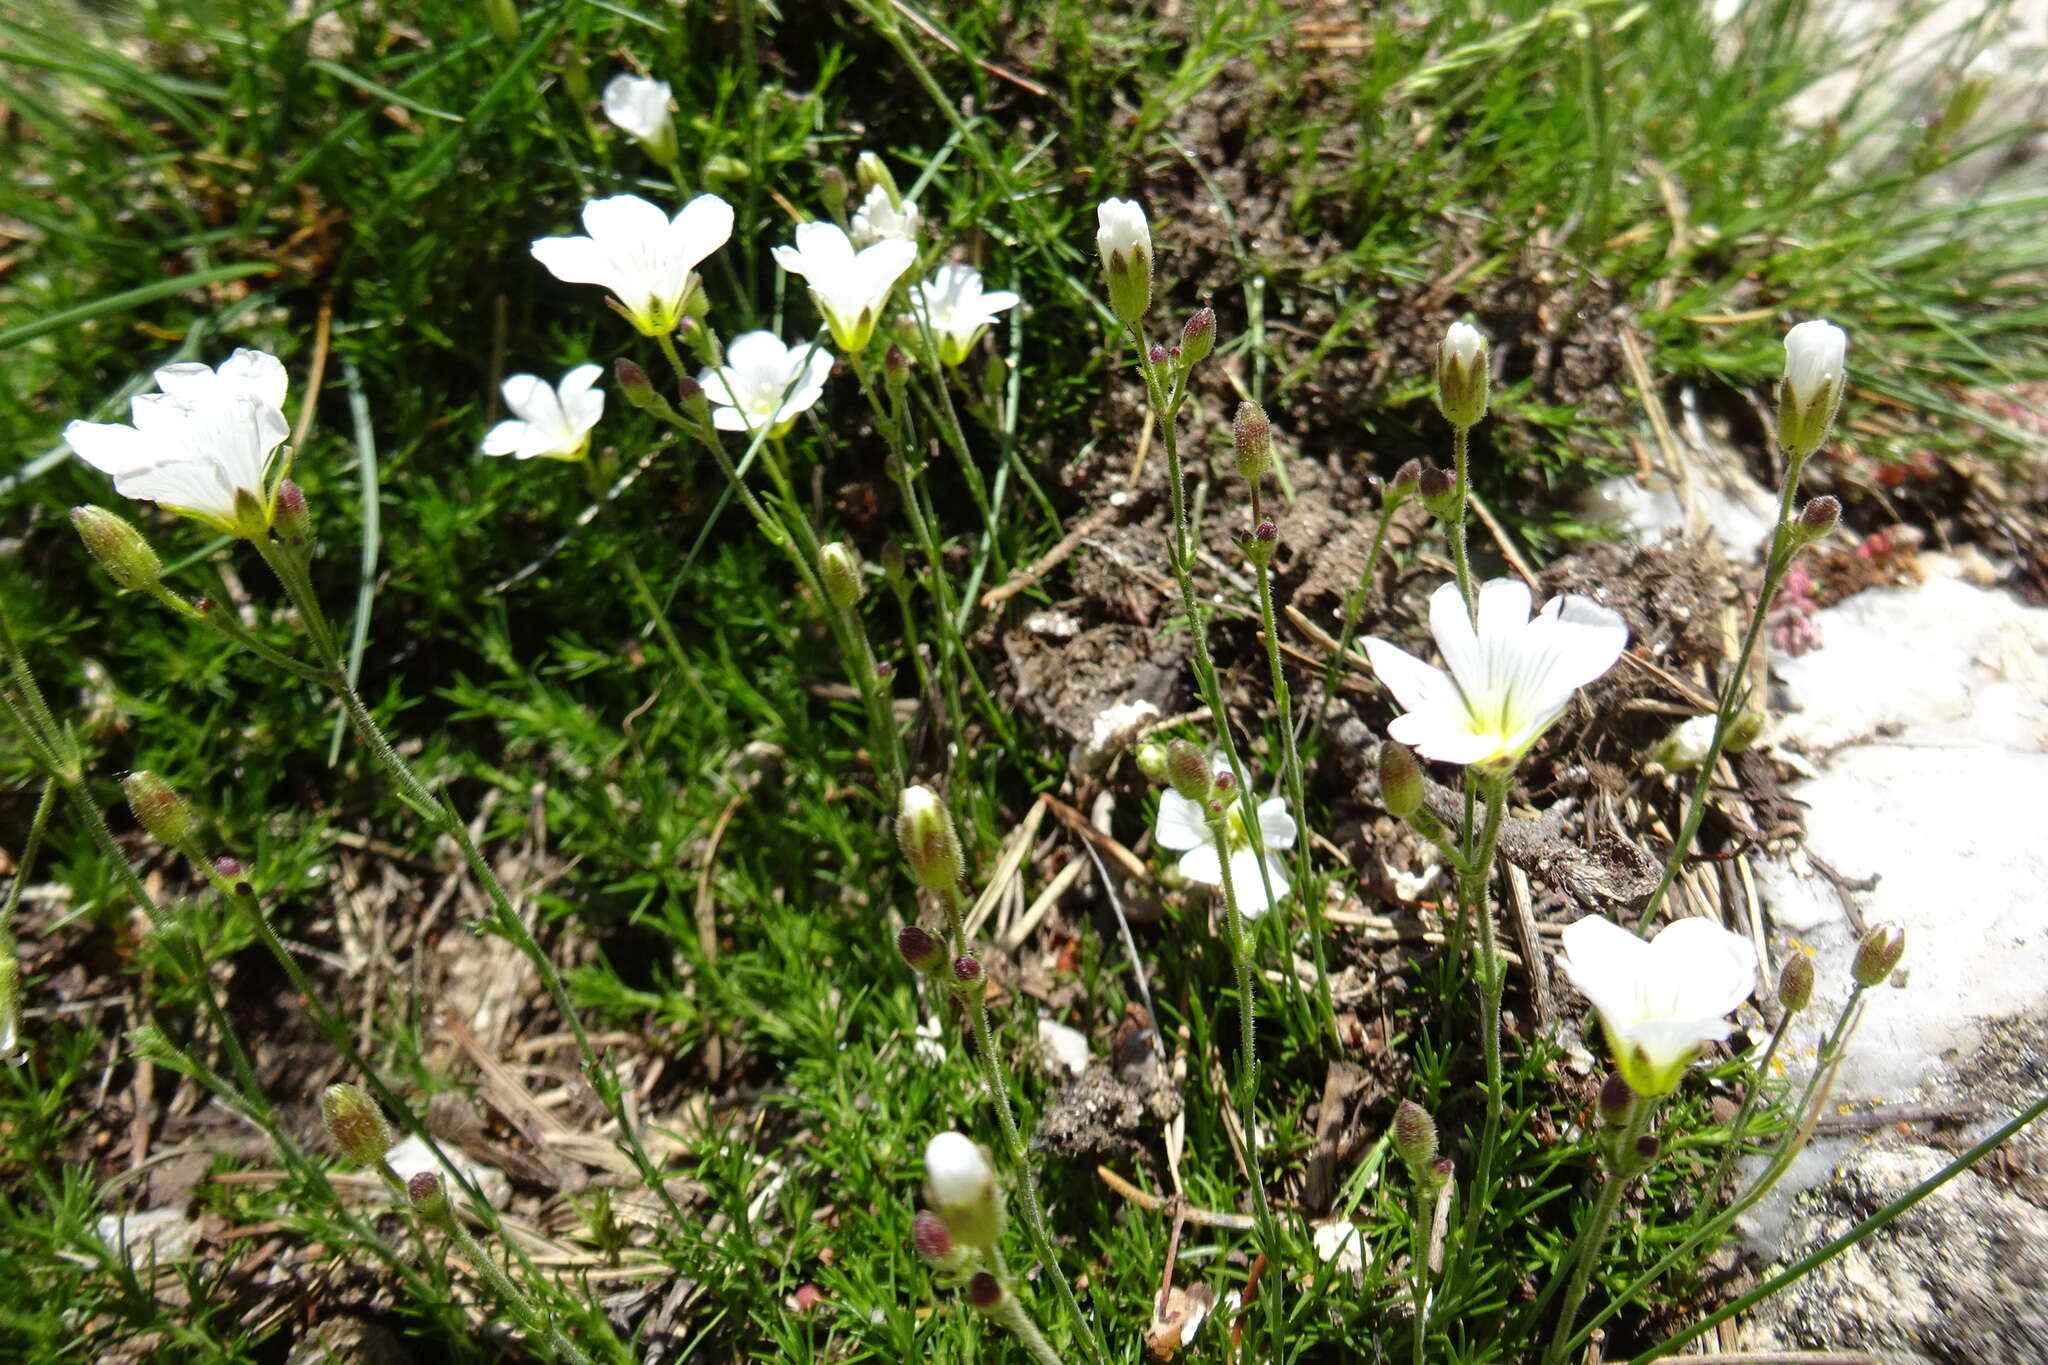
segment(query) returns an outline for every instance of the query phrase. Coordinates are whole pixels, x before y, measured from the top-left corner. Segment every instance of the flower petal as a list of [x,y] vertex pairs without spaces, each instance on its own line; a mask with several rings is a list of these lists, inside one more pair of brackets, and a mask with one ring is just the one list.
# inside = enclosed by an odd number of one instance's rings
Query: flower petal
[[126,424],[73,421],[65,427],[64,437],[74,452],[89,465],[116,478],[145,468],[152,463],[152,444],[134,427]]
[[508,419],[493,426],[485,435],[482,445],[483,453],[496,456],[513,455],[518,452],[526,436],[526,423],[515,419]]
[[254,396],[259,402],[281,410],[287,394],[288,379],[284,366],[277,357],[263,351],[244,348],[237,350],[220,365],[217,372],[220,379]]
[[1456,687],[1449,675],[1387,641],[1371,637],[1364,642],[1369,660],[1376,675],[1407,712],[1421,712],[1459,703]]
[[691,269],[729,241],[734,223],[734,210],[728,202],[713,194],[701,194],[689,201],[667,228],[669,246],[687,262],[686,269]]
[[1221,861],[1214,844],[1203,844],[1184,853],[1177,865],[1180,875],[1190,882],[1220,887],[1222,878]]
[[1629,1034],[1642,1019],[1643,987],[1650,969],[1651,944],[1616,923],[1596,915],[1584,917],[1566,926],[1562,936],[1564,953],[1556,960],[1574,985],[1613,1026]]
[[597,242],[651,243],[660,239],[670,227],[670,219],[657,205],[636,195],[622,194],[591,200],[585,205],[581,217],[587,233]]
[[1751,940],[1703,917],[1687,917],[1665,926],[1650,944],[1648,956],[1660,994],[1654,997],[1669,1017],[1719,1018],[1738,1008],[1756,990],[1757,960]]
[[1285,799],[1277,796],[1266,800],[1257,807],[1261,841],[1267,849],[1292,849],[1298,836],[1298,824],[1288,812]]
[[1211,835],[1199,805],[1171,789],[1162,791],[1156,824],[1156,841],[1161,848],[1174,852],[1194,849],[1211,842]]

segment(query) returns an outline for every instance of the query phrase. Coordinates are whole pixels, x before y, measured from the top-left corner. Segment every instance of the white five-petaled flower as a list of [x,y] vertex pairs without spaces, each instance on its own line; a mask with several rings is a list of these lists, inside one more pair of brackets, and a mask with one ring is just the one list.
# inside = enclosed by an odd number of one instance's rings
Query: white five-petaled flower
[[522,374],[508,377],[501,388],[505,402],[514,417],[496,424],[484,437],[483,452],[492,455],[510,455],[522,460],[542,457],[568,461],[581,460],[588,452],[591,431],[602,416],[606,396],[595,386],[603,370],[598,364],[587,364],[571,370],[555,388],[536,375]]
[[1669,923],[1650,941],[1604,918],[1591,916],[1566,926],[1559,964],[1599,1014],[1616,1064],[1636,1094],[1654,1098],[1675,1089],[1705,1042],[1724,1040],[1732,1030],[1725,1017],[1750,997],[1756,986],[1757,958],[1749,940],[1705,918],[1691,917]]
[[962,363],[985,330],[997,320],[997,315],[1021,302],[1019,295],[1010,291],[983,291],[981,273],[969,265],[951,264],[940,267],[929,280],[918,283],[912,290],[914,304],[929,323],[941,362],[952,367]]
[[856,252],[847,234],[833,223],[813,222],[797,226],[794,246],[777,246],[772,253],[783,269],[806,280],[810,294],[840,347],[851,356],[864,351],[891,292],[918,255],[914,243],[896,238],[880,240]]
[[1510,769],[1564,710],[1576,689],[1600,677],[1614,664],[1627,644],[1628,630],[1618,613],[1576,594],[1552,599],[1531,619],[1529,589],[1517,579],[1495,579],[1480,586],[1476,628],[1455,582],[1443,584],[1430,598],[1430,626],[1446,667],[1439,670],[1383,639],[1367,639],[1366,648],[1374,670],[1404,709],[1387,733],[1428,758],[1445,762]]
[[541,238],[531,244],[532,255],[564,282],[600,285],[610,290],[624,314],[647,336],[665,335],[676,328],[694,283],[696,267],[730,238],[733,222],[731,206],[713,194],[694,197],[672,220],[651,202],[629,194],[590,201],[581,216],[588,235]]
[[126,497],[152,501],[243,538],[266,532],[273,517],[277,481],[272,478],[272,458],[290,431],[282,410],[288,380],[281,362],[265,352],[239,349],[214,369],[198,363],[173,364],[154,371],[160,391],[131,399],[131,424],[72,421],[64,437],[82,460],[113,477],[116,490]]
[[664,166],[673,165],[677,154],[676,132],[668,109],[671,93],[669,83],[621,72],[607,84],[602,95],[603,110],[610,121],[642,145],[653,160]]
[[812,407],[821,396],[835,361],[830,350],[806,343],[791,348],[770,331],[754,331],[735,337],[726,347],[725,366],[701,370],[699,382],[713,408],[712,419],[717,429],[753,433],[765,427],[774,438],[786,434],[798,416]]
[[915,243],[921,230],[922,216],[915,202],[905,197],[898,203],[891,199],[887,187],[877,184],[870,187],[850,220],[851,240],[856,248],[865,248],[879,241],[894,239]]
[[[1298,831],[1282,797],[1271,797],[1257,807],[1259,839],[1265,850],[1263,864],[1244,823],[1241,806],[1234,793],[1219,793],[1216,798],[1224,803],[1225,836],[1231,881],[1241,915],[1258,919],[1271,908],[1264,883],[1269,878],[1274,899],[1282,898],[1290,891],[1283,865],[1274,852],[1293,848]],[[1158,846],[1182,854],[1177,869],[1187,881],[1222,886],[1224,851],[1218,848],[1203,806],[1168,787],[1161,794],[1156,830]],[[1219,757],[1213,764],[1218,776],[1231,770]]]

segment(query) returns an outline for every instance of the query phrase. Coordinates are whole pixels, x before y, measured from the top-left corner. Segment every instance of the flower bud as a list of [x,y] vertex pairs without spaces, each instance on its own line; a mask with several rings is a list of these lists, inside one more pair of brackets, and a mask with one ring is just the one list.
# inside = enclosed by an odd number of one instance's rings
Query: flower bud
[[1166,765],[1167,779],[1177,793],[1186,799],[1198,803],[1207,802],[1215,779],[1211,763],[1199,747],[1186,739],[1175,739],[1167,746]]
[[1449,1181],[1454,1174],[1455,1166],[1449,1158],[1440,1158],[1432,1164],[1431,1171],[1432,1181],[1434,1185],[1440,1186]]
[[1404,1100],[1396,1109],[1392,1124],[1392,1141],[1397,1152],[1419,1181],[1434,1163],[1438,1152],[1438,1130],[1431,1115],[1418,1104]]
[[849,195],[849,184],[846,175],[837,166],[827,166],[820,173],[819,178],[821,199],[830,215],[835,218],[841,217]]
[[1635,1154],[1637,1161],[1645,1165],[1654,1161],[1661,1154],[1661,1139],[1653,1134],[1642,1134],[1636,1139]]
[[954,885],[964,871],[964,860],[955,827],[948,811],[928,787],[913,785],[905,789],[901,797],[896,827],[899,844],[915,880],[925,889],[938,890]]
[[1421,481],[1423,469],[1421,462],[1416,459],[1410,459],[1400,466],[1392,477],[1381,489],[1381,499],[1383,510],[1390,512],[1402,505],[1417,494]]
[[194,832],[197,822],[191,807],[167,782],[152,772],[139,770],[129,774],[122,782],[130,809],[144,829],[160,843],[174,848],[184,843]]
[[885,580],[893,587],[901,586],[905,580],[905,557],[900,544],[893,541],[884,544],[880,559]]
[[958,984],[971,987],[979,984],[983,977],[983,968],[979,961],[971,955],[961,955],[952,960],[952,974]]
[[1794,951],[1782,967],[1777,986],[1778,997],[1785,1010],[1795,1013],[1805,1009],[1810,1002],[1815,983],[1815,970],[1811,960],[1804,952]]
[[1418,484],[1417,496],[1429,513],[1440,520],[1451,521],[1457,518],[1460,498],[1456,478],[1452,471],[1428,466],[1422,471]]
[[1876,987],[1889,979],[1902,957],[1906,941],[1903,927],[1895,923],[1885,923],[1873,927],[1863,938],[1852,961],[1851,974],[1857,985],[1867,988]]
[[914,1248],[921,1258],[936,1266],[944,1266],[953,1260],[956,1250],[952,1236],[942,1219],[929,1210],[921,1210],[914,1216],[911,1239]]
[[1168,781],[1169,762],[1167,746],[1156,740],[1148,740],[1139,746],[1135,754],[1135,762],[1140,772],[1150,781],[1156,784]]
[[1447,420],[1458,429],[1469,429],[1485,416],[1488,404],[1490,359],[1486,340],[1477,329],[1464,322],[1453,323],[1437,347],[1435,361],[1436,401]]
[[925,1198],[954,1240],[976,1248],[992,1248],[1001,1230],[1002,1215],[994,1174],[981,1147],[959,1132],[943,1132],[930,1139],[923,1155],[926,1171]]
[[1154,343],[1148,351],[1148,360],[1154,369],[1160,368],[1166,364],[1170,357],[1169,353],[1163,345]]
[[442,1180],[435,1171],[423,1170],[411,1176],[407,1183],[408,1199],[415,1212],[429,1223],[440,1224],[448,1220],[451,1215]]
[[909,966],[921,972],[935,974],[945,963],[940,943],[927,931],[917,925],[907,925],[898,932],[896,940],[898,951]]
[[1248,535],[1240,534],[1236,536],[1240,549],[1254,566],[1262,568],[1270,563],[1277,549],[1278,523],[1271,519],[1263,519]]
[[1795,549],[1825,538],[1839,526],[1841,507],[1839,500],[1831,495],[1822,495],[1809,500],[1787,528]]
[[1135,201],[1111,199],[1098,205],[1097,247],[1103,263],[1112,309],[1118,318],[1128,325],[1138,324],[1149,310],[1153,261],[1149,224],[1143,209]]
[[88,505],[72,509],[71,519],[84,545],[119,587],[125,589],[149,589],[161,582],[161,561],[143,534],[128,521],[98,506]]
[[1239,405],[1233,423],[1233,437],[1235,448],[1235,467],[1241,477],[1256,483],[1264,474],[1271,464],[1271,425],[1266,413],[1258,403],[1247,400]]
[[1403,820],[1410,818],[1422,808],[1424,796],[1424,781],[1422,769],[1412,750],[1389,739],[1381,744],[1378,758],[1380,803],[1391,815]]
[[496,38],[503,43],[512,44],[517,42],[520,34],[520,15],[513,0],[485,0],[484,7],[488,26]]
[[346,1159],[359,1166],[369,1166],[381,1161],[392,1146],[393,1138],[388,1122],[369,1095],[353,1084],[339,1083],[326,1087],[321,1100],[323,1119],[332,1143]]
[[1753,745],[1761,733],[1765,722],[1765,716],[1761,711],[1745,710],[1736,715],[1729,724],[1723,742],[1723,752],[1728,753],[1742,753]]
[[1237,786],[1237,778],[1235,772],[1226,768],[1214,773],[1211,790],[1213,795],[1221,797],[1231,792]]
[[1190,368],[1199,363],[1212,352],[1217,332],[1217,320],[1213,309],[1205,306],[1193,313],[1184,326],[1180,348],[1180,358],[1183,366]]
[[1598,1103],[1601,1116],[1610,1125],[1620,1126],[1627,1123],[1636,1100],[1635,1093],[1621,1072],[1609,1073],[1602,1086]]
[[1796,462],[1818,448],[1829,436],[1846,384],[1846,333],[1817,318],[1794,326],[1785,337],[1785,370],[1779,389],[1779,437],[1782,447]]
[[858,156],[856,162],[856,178],[863,192],[878,186],[882,188],[893,207],[900,209],[902,202],[900,191],[892,174],[877,153],[863,150]]
[[1001,1305],[1004,1295],[1002,1283],[994,1273],[985,1271],[976,1273],[970,1280],[967,1289],[969,1304],[978,1310],[991,1313]]
[[627,357],[618,357],[613,364],[615,384],[626,401],[636,408],[645,408],[655,401],[655,393],[649,377],[642,366]]
[[289,478],[279,483],[275,496],[273,528],[277,536],[288,545],[296,547],[308,544],[313,536],[307,502],[302,488]]
[[819,571],[827,596],[835,607],[843,611],[851,611],[862,598],[865,589],[858,554],[843,543],[834,541],[821,547],[819,553]]

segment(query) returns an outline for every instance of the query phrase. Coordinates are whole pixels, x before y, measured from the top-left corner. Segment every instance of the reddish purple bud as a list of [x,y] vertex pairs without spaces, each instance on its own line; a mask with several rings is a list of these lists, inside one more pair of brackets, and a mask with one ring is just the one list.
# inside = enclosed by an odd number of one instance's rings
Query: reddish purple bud
[[912,1243],[917,1253],[925,1260],[936,1265],[945,1263],[953,1256],[955,1249],[952,1237],[944,1222],[933,1211],[919,1211],[913,1220]]
[[899,952],[909,966],[920,971],[935,971],[943,960],[939,942],[928,932],[917,925],[908,925],[898,931],[897,944]]
[[967,1296],[972,1307],[984,1311],[992,1311],[1002,1302],[1004,1291],[1001,1282],[994,1274],[984,1271],[974,1275],[968,1284]]
[[963,955],[954,959],[952,968],[955,979],[962,985],[970,985],[979,981],[983,973],[981,964],[973,956]]
[[1220,793],[1227,793],[1233,790],[1237,784],[1236,774],[1231,770],[1225,767],[1215,773],[1213,781],[1213,791]]
[[643,367],[627,357],[620,357],[615,360],[614,371],[615,382],[623,397],[635,407],[643,407],[652,402],[655,396],[651,381]]
[[1602,1117],[1610,1124],[1618,1125],[1626,1123],[1636,1101],[1635,1093],[1620,1072],[1609,1073],[1603,1084],[1599,1099],[1599,1107]]
[[1169,353],[1163,345],[1154,344],[1147,355],[1152,366],[1156,368],[1165,365],[1169,358]]

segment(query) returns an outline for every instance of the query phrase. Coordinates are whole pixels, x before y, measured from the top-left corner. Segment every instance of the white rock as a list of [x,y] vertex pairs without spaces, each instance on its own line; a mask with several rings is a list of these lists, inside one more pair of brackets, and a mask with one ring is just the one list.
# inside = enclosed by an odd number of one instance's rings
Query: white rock
[[1092,717],[1088,738],[1077,746],[1070,755],[1070,765],[1084,776],[1100,772],[1138,737],[1144,728],[1160,718],[1159,708],[1151,702],[1143,699],[1113,704]]
[[95,1237],[117,1255],[125,1255],[132,1264],[176,1261],[188,1256],[200,1235],[200,1227],[181,1210],[168,1207],[141,1212],[103,1215],[94,1225]]
[[1049,1069],[1062,1070],[1077,1077],[1086,1071],[1091,1059],[1091,1054],[1087,1038],[1080,1032],[1046,1017],[1041,1017],[1038,1026],[1038,1040],[1042,1054],[1049,1065]]
[[[444,1191],[451,1202],[472,1202],[469,1195],[455,1176],[458,1171],[476,1186],[494,1209],[504,1207],[511,1193],[509,1179],[496,1168],[477,1161],[446,1142],[439,1143],[447,1164],[436,1164],[432,1153],[418,1136],[409,1136],[392,1148],[387,1155],[387,1161],[400,1178],[407,1181],[414,1175],[424,1171],[437,1170],[441,1175]],[[391,1198],[390,1191],[382,1191],[387,1203]]]
[[[1804,750],[1817,774],[1788,789],[1807,806],[1805,848],[1843,877],[1879,881],[1854,897],[1866,923],[1897,921],[1909,938],[1900,974],[1872,993],[1833,1095],[1837,1102],[1899,1102],[1911,1096],[1944,1053],[1973,1048],[1985,1021],[2023,1014],[2048,1015],[2048,918],[2041,914],[2041,888],[2048,883],[2048,842],[2040,838],[2039,798],[2048,788],[2048,610],[1949,578],[1865,592],[1818,612],[1826,646],[1773,664],[1795,709],[1774,729],[1775,742]],[[1775,929],[1814,951],[1818,977],[1814,1002],[1788,1033],[1785,1058],[1802,1075],[1846,994],[1855,940],[1833,885],[1797,856],[1759,867],[1761,889]],[[1766,1244],[1773,1242],[1791,1194],[1821,1179],[1857,1140],[1814,1144],[1749,1231]]]

